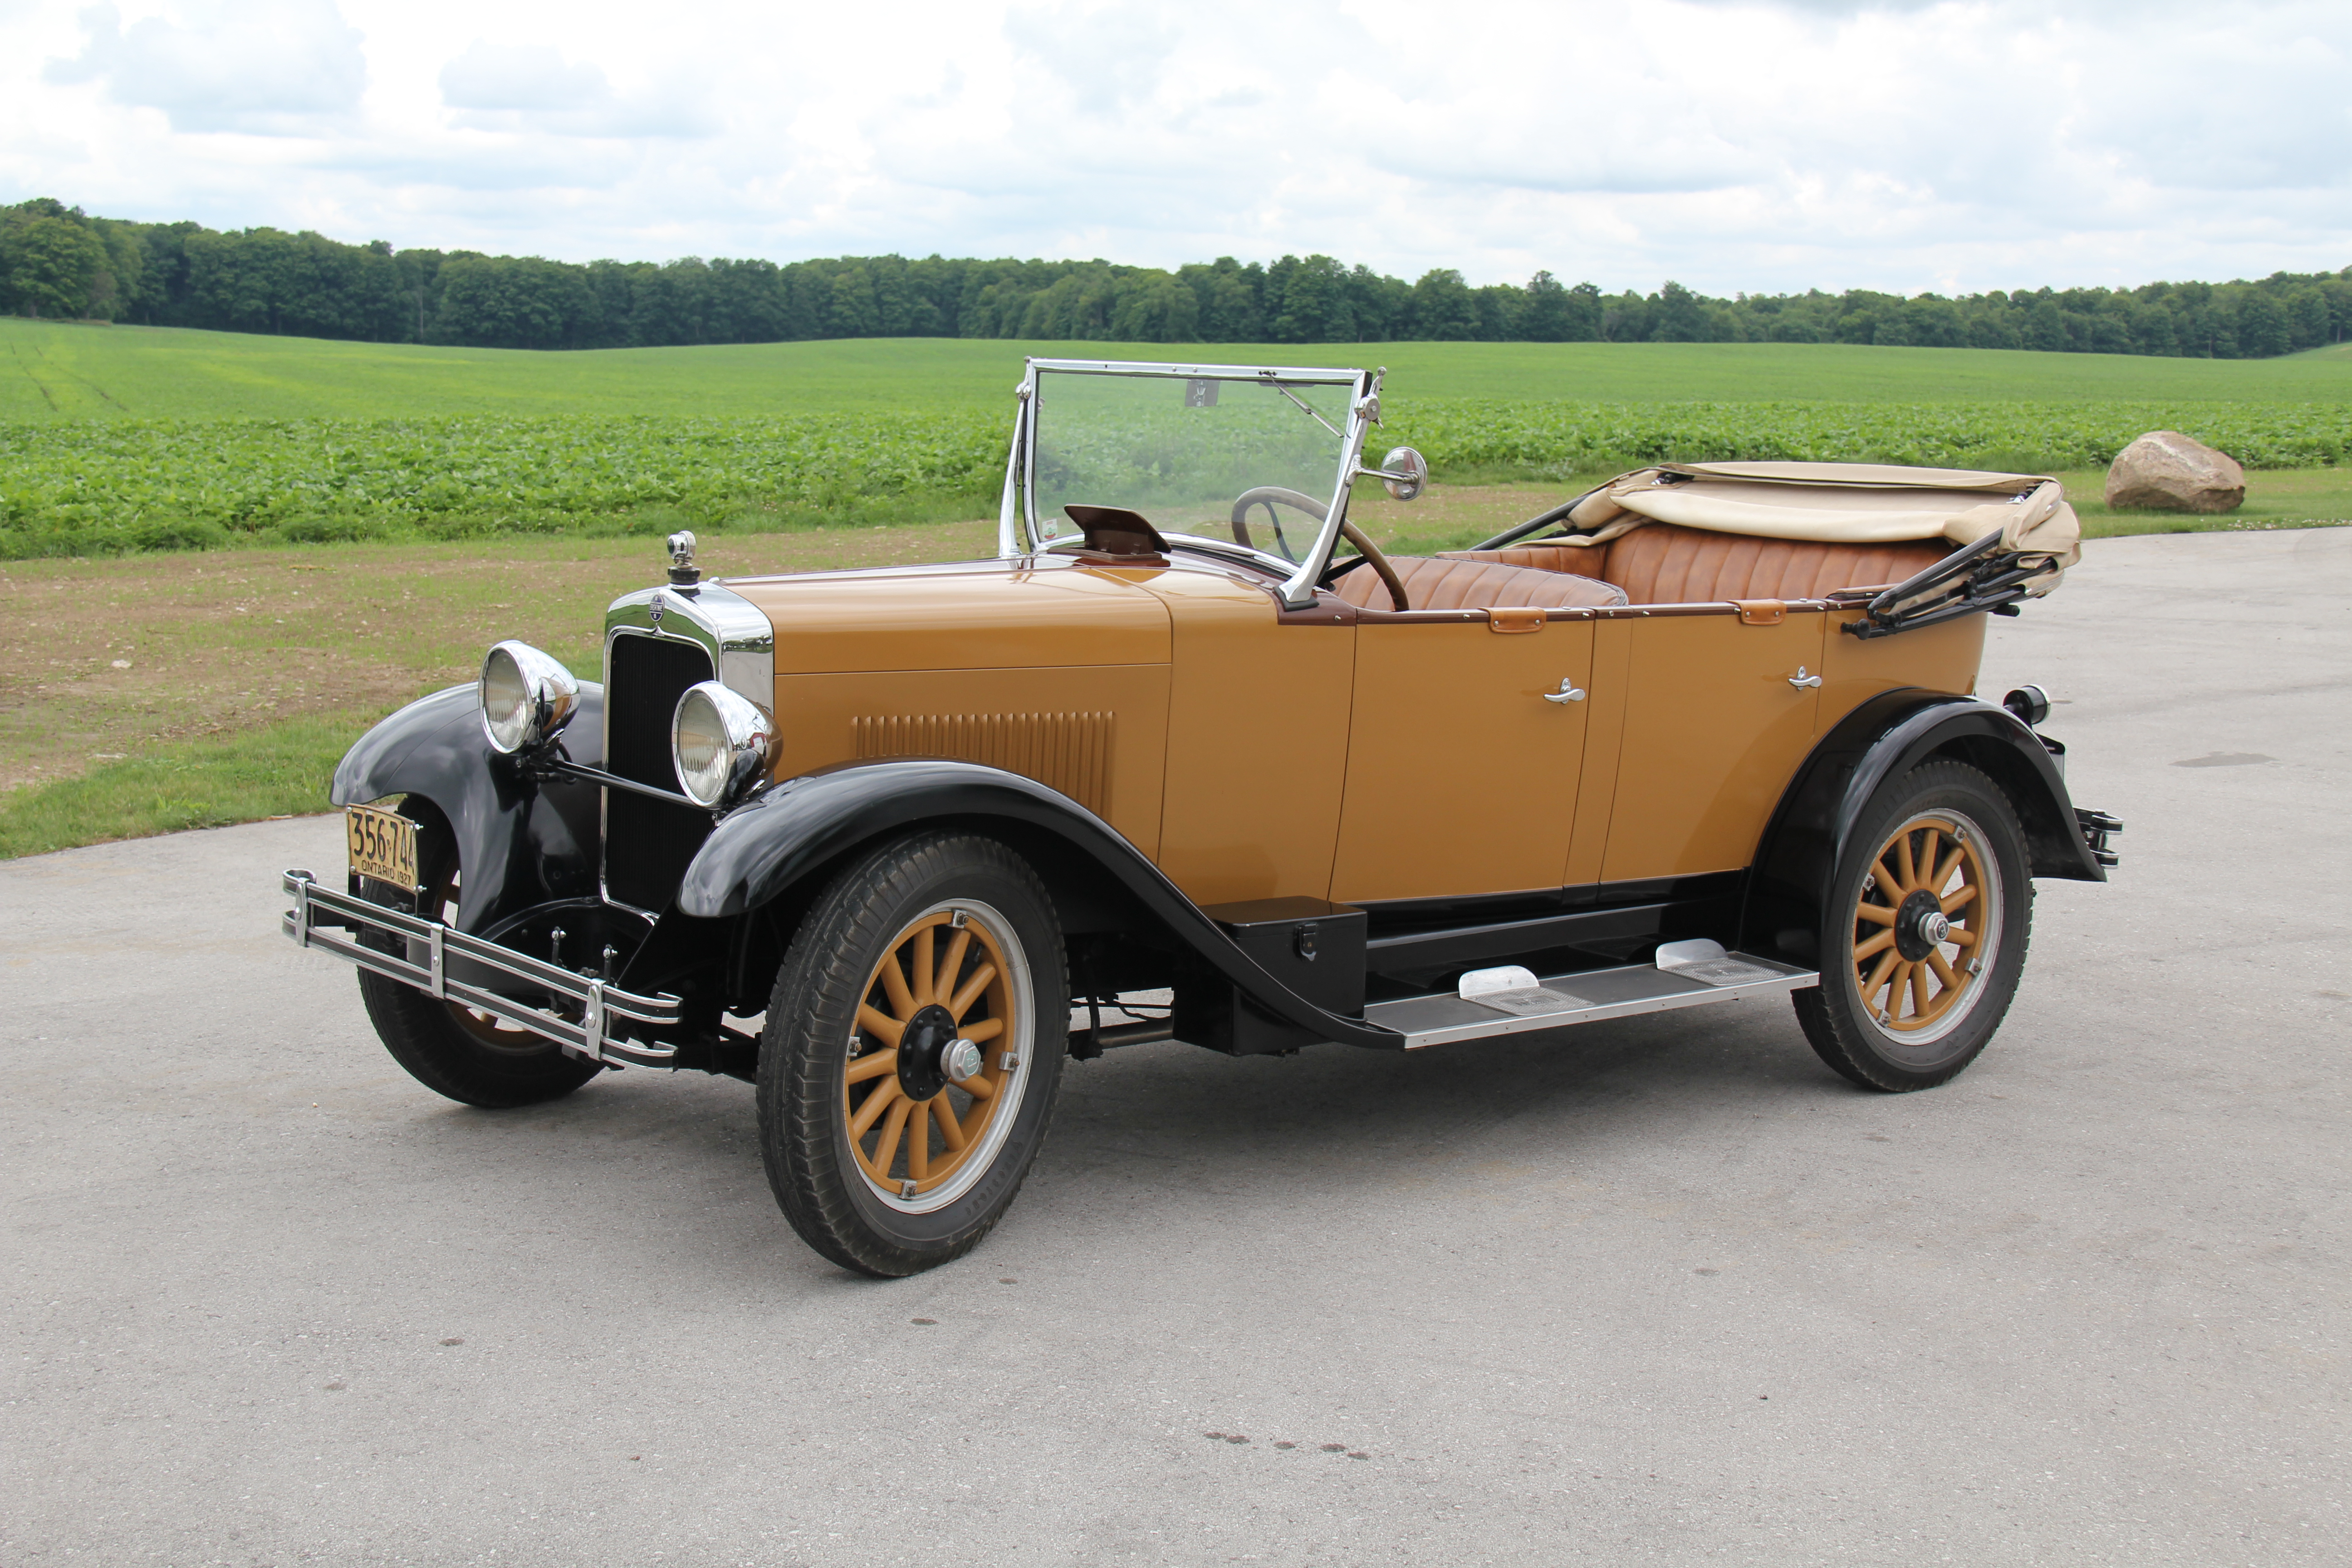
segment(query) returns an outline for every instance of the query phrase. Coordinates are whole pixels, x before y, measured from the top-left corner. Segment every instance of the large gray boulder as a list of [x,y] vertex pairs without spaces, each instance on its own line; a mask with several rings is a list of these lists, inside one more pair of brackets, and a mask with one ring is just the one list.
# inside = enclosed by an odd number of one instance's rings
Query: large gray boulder
[[2232,510],[2243,502],[2245,490],[2243,469],[2233,458],[2179,432],[2165,430],[2145,434],[2125,447],[2109,468],[2105,486],[2105,500],[2109,507],[2183,510],[2210,513]]

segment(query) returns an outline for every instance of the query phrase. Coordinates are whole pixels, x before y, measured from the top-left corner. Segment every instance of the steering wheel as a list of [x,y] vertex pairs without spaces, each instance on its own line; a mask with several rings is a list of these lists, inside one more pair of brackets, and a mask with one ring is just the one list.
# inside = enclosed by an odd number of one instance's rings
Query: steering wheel
[[1319,525],[1328,516],[1328,507],[1313,498],[1282,486],[1259,486],[1245,491],[1235,500],[1230,516],[1235,542],[1253,549],[1256,548],[1249,530],[1247,512],[1253,505],[1265,505],[1269,525],[1273,528],[1278,551],[1284,558],[1295,563],[1300,559],[1290,548],[1276,507],[1277,503],[1307,512]]
[[[1255,549],[1245,515],[1252,505],[1265,505],[1283,556],[1295,563],[1298,559],[1289,549],[1275,508],[1277,502],[1306,512],[1320,523],[1328,518],[1328,507],[1310,496],[1279,486],[1258,486],[1244,492],[1234,502],[1230,516],[1235,542]],[[1387,589],[1397,611],[1410,609],[1409,597],[1391,563],[1353,523],[1342,521],[1341,534],[1360,553],[1360,561],[1343,563],[1337,570],[1327,570],[1318,585],[1327,586],[1339,575],[1360,564],[1370,564]]]

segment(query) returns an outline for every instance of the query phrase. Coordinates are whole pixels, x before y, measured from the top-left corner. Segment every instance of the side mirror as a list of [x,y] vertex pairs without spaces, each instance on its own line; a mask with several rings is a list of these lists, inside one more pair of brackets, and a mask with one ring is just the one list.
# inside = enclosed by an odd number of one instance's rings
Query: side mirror
[[1361,470],[1378,477],[1391,498],[1400,501],[1411,501],[1418,497],[1427,482],[1428,463],[1418,451],[1409,447],[1401,447],[1389,450],[1378,469]]

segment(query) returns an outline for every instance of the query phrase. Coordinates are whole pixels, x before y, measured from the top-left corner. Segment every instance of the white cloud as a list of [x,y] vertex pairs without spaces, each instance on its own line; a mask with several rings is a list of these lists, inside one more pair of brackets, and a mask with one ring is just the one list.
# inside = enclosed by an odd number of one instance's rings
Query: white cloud
[[1417,0],[1342,0],[1339,10],[1199,0],[1180,8],[1120,0],[914,0],[867,8],[708,0],[647,25],[643,8],[554,0],[135,0],[79,15],[68,0],[0,0],[0,200],[47,193],[126,216],[317,227],[349,237],[587,258],[877,252],[1096,256],[1147,263],[1320,251],[1405,275],[1455,265],[1478,282],[1552,272],[1618,287],[1974,289],[2305,270],[2352,262],[2352,9],[2338,0],[2244,0],[2222,11],[2168,0],[1573,0],[1547,6],[1463,0],[1437,17]]
[[672,82],[627,99],[616,94],[603,69],[592,63],[570,63],[552,47],[542,45],[496,45],[479,40],[442,68],[438,79],[444,102],[459,112],[455,123],[468,129],[611,139],[706,136],[717,132],[717,121],[688,89]]
[[356,106],[366,82],[362,35],[345,23],[329,0],[197,0],[173,16],[148,15],[124,29],[117,7],[104,3],[79,12],[86,40],[77,57],[48,59],[42,73],[48,81],[64,84],[98,83],[113,104],[162,110],[175,131],[188,132],[238,132],[259,134],[305,134]]

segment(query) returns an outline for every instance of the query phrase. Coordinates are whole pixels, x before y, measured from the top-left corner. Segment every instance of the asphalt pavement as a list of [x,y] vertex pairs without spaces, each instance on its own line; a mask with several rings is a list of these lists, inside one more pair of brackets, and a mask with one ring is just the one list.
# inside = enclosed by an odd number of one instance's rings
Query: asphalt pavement
[[1071,1064],[1052,1138],[1009,1218],[974,1256],[929,1276],[880,1284],[835,1270],[796,1240],[764,1185],[747,1085],[630,1069],[549,1108],[491,1115],[446,1103],[404,1076],[373,1038],[349,969],[278,935],[279,869],[339,864],[333,818],[256,825],[0,863],[1,1563],[2340,1563],[2348,1559],[2347,1089],[2352,1085],[2351,529],[2099,541],[2058,595],[1994,626],[1985,689],[2036,679],[2055,691],[2077,799],[2127,821],[2112,884],[2043,883],[2022,992],[1992,1048],[1951,1086],[1904,1098],[1858,1092],[1815,1060],[1784,1003],[1741,1004],[1389,1058],[1329,1046],[1293,1058],[1234,1061],[1171,1044]]

